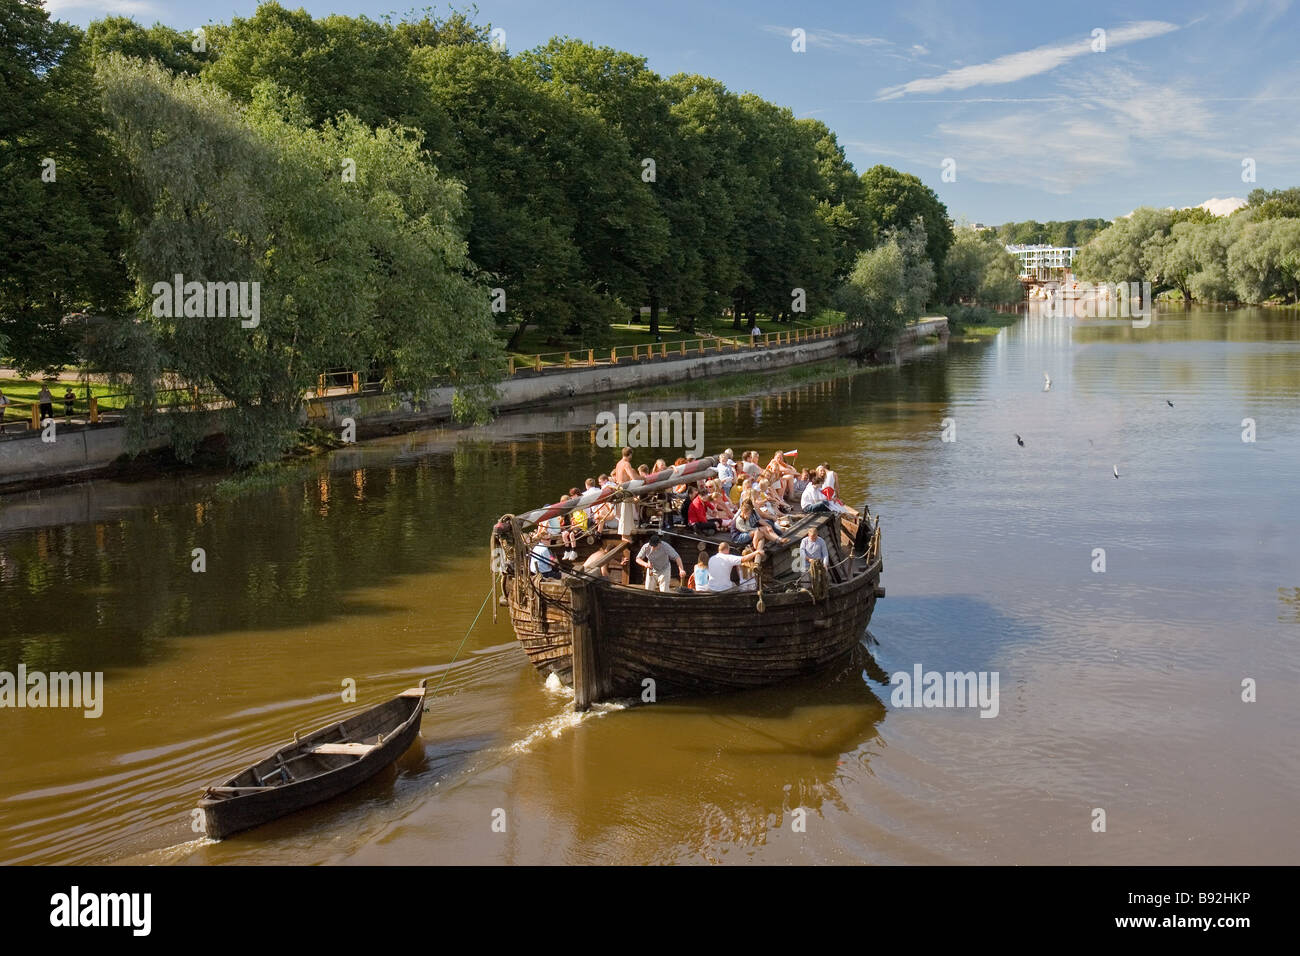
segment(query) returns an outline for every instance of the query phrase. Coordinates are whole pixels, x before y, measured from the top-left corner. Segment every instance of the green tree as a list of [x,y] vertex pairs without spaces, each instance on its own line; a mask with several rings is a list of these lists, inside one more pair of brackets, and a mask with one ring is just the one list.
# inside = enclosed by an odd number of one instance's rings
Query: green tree
[[928,256],[927,237],[923,224],[917,222],[901,228],[890,228],[879,245],[860,254],[847,280],[836,295],[836,305],[849,320],[862,323],[859,341],[864,350],[873,351],[893,344],[908,320],[919,315],[932,294],[935,280],[933,266]]
[[795,124],[814,146],[818,188],[815,194],[818,216],[832,242],[829,257],[822,259],[829,274],[823,279],[828,286],[837,286],[843,282],[860,251],[869,247],[875,238],[873,220],[866,206],[864,184],[847,158],[834,133],[821,121],[813,119],[799,119]]
[[211,46],[207,52],[196,52],[193,47],[196,38],[157,23],[146,29],[127,17],[110,16],[90,24],[86,32],[92,59],[98,61],[116,53],[132,58],[156,61],[173,73],[196,74],[215,57]]
[[1300,297],[1300,218],[1271,218],[1248,222],[1227,251],[1227,271],[1239,299],[1248,303],[1261,303],[1274,298],[1295,301]]
[[1081,250],[1074,263],[1075,272],[1083,279],[1096,282],[1123,282],[1150,281],[1157,292],[1160,278],[1159,260],[1174,219],[1173,211],[1141,206],[1128,217],[1118,219]]
[[483,45],[447,45],[413,51],[413,66],[428,96],[447,113],[456,132],[454,146],[448,150],[443,166],[467,182],[469,213],[467,224],[471,258],[505,294],[505,319],[514,323],[513,346],[530,323],[552,341],[567,335],[591,346],[602,343],[611,320],[624,312],[615,295],[638,298],[633,271],[595,277],[583,250],[620,264],[620,240],[632,226],[616,206],[621,198],[638,194],[639,174],[625,148],[601,129],[599,119],[541,84],[502,53]]
[[[458,387],[457,410],[463,417],[481,414],[498,360],[485,290],[472,281],[463,238],[457,229],[463,190],[420,159],[418,137],[399,130],[370,130],[348,117],[317,131],[280,115],[283,98],[260,89],[246,111],[210,84],[173,76],[157,65],[111,56],[97,67],[112,134],[129,167],[127,198],[136,233],[128,258],[135,285],[139,319],[120,323],[105,337],[104,350],[129,361],[130,385],[141,407],[148,409],[166,368],[189,382],[211,384],[230,405],[220,413],[233,458],[243,464],[279,455],[292,437],[305,392],[326,368],[382,366],[392,383],[417,390],[443,377]],[[261,311],[253,327],[234,319],[183,313],[177,301],[167,310],[162,294],[177,273],[187,282],[258,283]],[[161,415],[182,457],[190,451],[201,415]],[[356,160],[356,181],[347,181],[339,172],[340,155]]]
[[978,232],[968,229],[957,229],[954,243],[947,253],[941,285],[944,299],[950,303],[966,303],[988,305],[1005,305],[1020,301],[1025,294],[1018,276],[1018,264],[1016,258],[1007,252],[1001,240],[992,231]]
[[766,102],[752,93],[740,96],[743,135],[741,160],[748,183],[738,197],[736,210],[737,226],[743,250],[741,273],[733,294],[736,326],[740,328],[742,317],[752,320],[759,310],[767,311],[778,321],[788,316],[795,289],[819,291],[819,283],[827,282],[833,272],[834,240],[826,223],[817,216],[817,194],[821,186],[817,171],[815,145],[796,125],[791,111]]
[[679,287],[686,276],[669,240],[670,226],[675,218],[699,214],[688,206],[695,197],[686,194],[677,132],[661,79],[646,67],[644,58],[566,38],[555,38],[544,46],[515,58],[515,66],[554,99],[553,110],[558,117],[575,121],[589,133],[584,143],[556,129],[555,149],[582,147],[566,164],[572,176],[571,203],[579,215],[578,238],[589,275],[594,284],[637,310],[644,300],[650,307],[650,332],[657,334],[660,308],[663,304],[675,309],[693,295]]
[[211,28],[212,44],[218,52],[205,69],[205,77],[223,87],[238,100],[249,103],[257,86],[269,81],[300,96],[306,114],[317,126],[346,112],[371,127],[393,122],[429,130],[428,104],[408,66],[411,46],[390,25],[365,18],[334,15],[315,20],[305,9],[290,11],[276,2],[264,2],[251,18],[232,18],[230,24]]
[[70,312],[111,312],[120,308],[129,287],[120,260],[123,233],[110,185],[120,178],[94,106],[96,96],[85,38],[77,28],[50,19],[37,0],[6,0],[0,4],[0,184],[0,235],[4,235],[0,274],[0,333],[9,357],[26,373],[56,368],[75,359],[77,343],[64,319]]
[[1294,187],[1287,189],[1271,190],[1255,189],[1249,193],[1246,208],[1254,221],[1277,218],[1300,218],[1300,188]]
[[937,275],[942,271],[944,259],[954,240],[954,235],[946,207],[934,192],[917,177],[882,165],[876,165],[861,175],[865,193],[864,200],[870,221],[877,237],[890,228],[900,229],[908,227],[919,218],[926,233],[926,253]]

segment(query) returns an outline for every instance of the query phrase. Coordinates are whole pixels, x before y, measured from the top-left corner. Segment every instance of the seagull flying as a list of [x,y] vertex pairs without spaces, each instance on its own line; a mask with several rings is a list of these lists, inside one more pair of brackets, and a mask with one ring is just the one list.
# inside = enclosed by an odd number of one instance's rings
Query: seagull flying
[[1023,447],[1026,444],[1020,435],[1016,434],[1015,437],[1019,446]]

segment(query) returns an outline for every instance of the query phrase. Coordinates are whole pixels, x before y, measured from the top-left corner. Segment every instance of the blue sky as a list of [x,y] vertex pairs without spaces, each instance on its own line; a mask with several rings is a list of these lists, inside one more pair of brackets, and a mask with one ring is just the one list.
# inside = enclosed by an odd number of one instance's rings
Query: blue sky
[[[911,0],[893,3],[649,0],[478,0],[479,20],[505,29],[508,48],[519,52],[560,34],[637,53],[663,76],[682,71],[712,75],[738,91],[752,91],[803,116],[816,116],[834,130],[859,171],[881,162],[915,174],[937,191],[955,219],[988,222],[1122,216],[1138,205],[1187,206],[1215,197],[1244,197],[1250,189],[1300,186],[1300,15],[1289,0],[1192,0],[1180,3],[980,4]],[[54,15],[83,25],[110,12],[184,29],[254,12],[254,0],[46,0]],[[315,0],[283,4],[312,12],[379,15],[433,4]],[[805,31],[806,52],[792,51],[792,29]],[[1243,160],[1254,160],[1255,182],[1243,182]],[[1095,51],[1094,30],[1105,30],[1105,50]]]

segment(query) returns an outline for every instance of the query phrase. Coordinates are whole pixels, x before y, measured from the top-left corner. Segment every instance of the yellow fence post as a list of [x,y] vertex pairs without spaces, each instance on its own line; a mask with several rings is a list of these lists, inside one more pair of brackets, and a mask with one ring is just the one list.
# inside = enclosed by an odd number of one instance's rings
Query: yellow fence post
[[512,377],[515,373],[515,361],[513,355],[508,358],[508,375]]
[[589,349],[588,352],[587,364],[589,367],[594,366],[595,362],[594,357],[594,349]]
[[31,405],[31,412],[32,430],[40,430],[41,426],[39,414],[39,406],[36,402]]
[[89,410],[90,422],[93,424],[99,422],[99,414],[97,396],[92,394],[89,399]]
[[564,359],[566,368],[570,368],[572,365],[571,355],[567,350]]
[[612,347],[610,351],[610,361],[611,365],[616,365],[618,360],[617,357],[617,347]]
[[667,342],[661,344],[661,357],[666,358],[667,356]]
[[681,340],[680,344],[680,355],[684,358],[686,354],[685,340]]
[[358,372],[352,372],[352,391],[354,394],[361,392],[360,381],[360,377]]
[[541,372],[542,368],[541,354],[536,354],[534,361],[534,370],[539,373]]

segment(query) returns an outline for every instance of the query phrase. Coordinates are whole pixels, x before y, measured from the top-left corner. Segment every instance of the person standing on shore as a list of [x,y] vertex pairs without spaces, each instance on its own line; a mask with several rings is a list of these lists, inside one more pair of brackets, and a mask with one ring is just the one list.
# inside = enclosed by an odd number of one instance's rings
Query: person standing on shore
[[39,415],[42,421],[53,418],[53,396],[47,384],[43,384],[38,393]]

